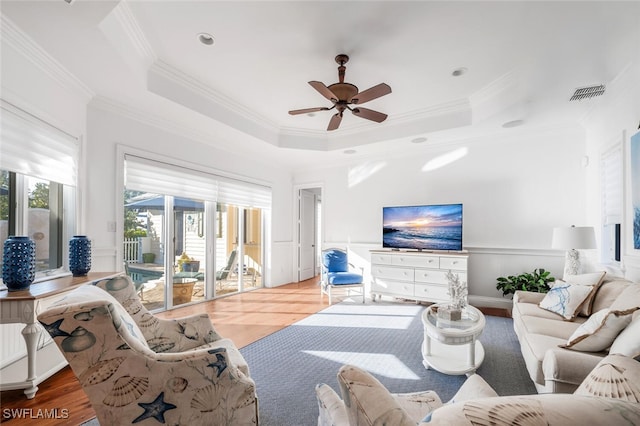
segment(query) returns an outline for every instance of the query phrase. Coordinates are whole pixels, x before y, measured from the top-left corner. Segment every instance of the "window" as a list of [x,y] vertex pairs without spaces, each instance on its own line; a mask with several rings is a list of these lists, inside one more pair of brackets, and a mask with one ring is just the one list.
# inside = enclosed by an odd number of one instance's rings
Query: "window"
[[[178,165],[147,159],[138,155],[124,154],[125,187],[124,198],[125,233],[131,228],[145,228],[148,232],[138,241],[150,250],[148,258],[155,258],[154,263],[145,262],[142,255],[125,257],[128,271],[136,273],[140,280],[146,279],[154,272],[162,275],[140,284],[143,302],[150,309],[160,309],[210,298],[227,293],[243,291],[263,286],[264,231],[264,212],[271,207],[271,190],[267,187],[194,169],[186,165]],[[140,251],[130,247],[134,242],[125,240],[124,255]]]
[[620,261],[620,225],[622,220],[623,200],[623,169],[622,144],[620,143],[602,154],[601,159],[602,234],[602,241],[601,256],[603,263]]
[[75,232],[75,185],[79,145],[77,139],[5,101],[0,101],[0,120],[1,131],[0,158],[0,239],[3,243],[10,235],[22,235],[30,237],[36,244],[36,281],[55,275],[66,273],[68,246],[67,242]]
[[[66,193],[68,198],[72,197],[73,189],[56,182],[26,176],[5,170],[0,170],[0,186],[2,190],[0,205],[0,238],[3,242],[11,235],[22,235],[29,236],[36,244],[36,273],[51,274],[53,270],[59,270],[64,267],[64,242],[68,240],[64,234],[64,214],[63,201]],[[25,200],[20,202],[9,200]],[[9,209],[12,204],[15,209]]]

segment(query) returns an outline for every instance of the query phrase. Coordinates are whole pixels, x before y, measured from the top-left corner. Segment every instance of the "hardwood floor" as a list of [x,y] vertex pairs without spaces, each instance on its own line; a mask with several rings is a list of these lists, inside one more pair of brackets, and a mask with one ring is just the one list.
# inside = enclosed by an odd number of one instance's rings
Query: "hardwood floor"
[[[266,288],[222,298],[157,314],[161,318],[177,318],[198,313],[207,313],[220,334],[233,340],[237,346],[241,348],[321,310],[328,306],[327,297],[321,300],[316,278],[302,282],[284,285],[276,288]],[[66,367],[38,386],[39,390],[34,399],[28,401],[21,390],[0,392],[0,422],[10,426],[27,425],[50,426],[68,425],[76,426],[96,416],[70,367]],[[36,416],[39,410],[51,411],[57,408],[58,419],[23,419],[29,409],[32,416]],[[486,315],[509,316],[507,311],[496,309],[481,309]],[[12,416],[11,410],[21,410],[23,418]]]

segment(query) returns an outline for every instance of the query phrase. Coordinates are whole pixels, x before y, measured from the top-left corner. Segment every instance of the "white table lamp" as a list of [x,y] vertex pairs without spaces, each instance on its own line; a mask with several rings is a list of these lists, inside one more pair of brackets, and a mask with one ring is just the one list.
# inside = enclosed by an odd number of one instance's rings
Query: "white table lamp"
[[557,227],[553,229],[552,248],[559,249],[567,249],[565,261],[564,275],[578,275],[581,271],[581,266],[579,249],[593,249],[597,248],[596,244],[594,227],[578,227],[573,226],[569,227]]

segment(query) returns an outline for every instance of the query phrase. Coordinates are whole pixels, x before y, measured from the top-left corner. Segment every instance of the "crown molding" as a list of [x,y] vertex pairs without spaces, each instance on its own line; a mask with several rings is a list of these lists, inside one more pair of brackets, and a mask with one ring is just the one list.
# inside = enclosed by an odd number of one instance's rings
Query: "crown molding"
[[455,100],[421,109],[398,115],[393,115],[389,117],[389,124],[402,124],[434,118],[439,116],[469,111],[470,107],[469,99],[458,99]]
[[187,74],[175,67],[159,59],[151,67],[149,71],[169,80],[174,83],[197,94],[211,102],[255,123],[260,127],[265,128],[274,133],[278,132],[278,125],[265,117],[256,113],[247,107],[237,102],[230,97],[219,92],[195,78]]
[[509,71],[470,95],[469,97],[469,101],[473,109],[480,107],[483,104],[490,101],[512,88],[516,85],[516,79],[514,71]]
[[210,135],[202,132],[195,131],[194,127],[182,125],[174,121],[147,112],[130,106],[108,97],[98,95],[91,100],[89,106],[97,109],[124,117],[166,132],[190,139],[211,146],[232,152],[233,144]]
[[139,55],[144,61],[147,64],[152,64],[158,59],[152,47],[148,41],[133,12],[131,9],[127,0],[121,0],[111,13],[113,16],[121,26],[124,32]]
[[0,39],[21,54],[63,87],[78,94],[86,104],[96,95],[93,91],[58,62],[8,18],[4,15],[0,14]]

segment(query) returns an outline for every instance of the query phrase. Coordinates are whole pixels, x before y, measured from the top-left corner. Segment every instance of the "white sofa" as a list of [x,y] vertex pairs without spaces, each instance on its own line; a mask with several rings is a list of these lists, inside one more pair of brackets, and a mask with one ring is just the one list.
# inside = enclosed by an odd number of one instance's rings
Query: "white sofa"
[[[564,347],[576,330],[583,330],[596,319],[594,315],[604,309],[611,309],[622,311],[640,308],[640,285],[624,279],[605,275],[590,297],[590,308],[583,304],[574,318],[569,319],[539,306],[546,294],[518,291],[514,295],[512,312],[514,328],[519,340],[523,357],[530,375],[539,393],[571,393],[576,389],[589,373],[609,352],[609,344],[602,350],[582,350],[579,345],[568,348]],[[624,328],[629,330],[615,337],[613,349],[617,352],[632,357],[640,356],[640,309],[627,318],[631,323]]]
[[[358,367],[346,365],[341,368],[337,376],[342,399],[327,385],[318,385],[316,389],[319,406],[318,426],[363,426],[386,425],[402,426],[457,425],[492,425],[537,424],[565,426],[570,425],[603,425],[640,424],[640,362],[621,355],[610,355],[597,364],[573,395],[523,395],[498,397],[480,376],[472,375],[463,385],[452,401],[443,404],[434,392],[395,395],[390,393],[375,377]],[[411,394],[415,400],[410,404]]]

